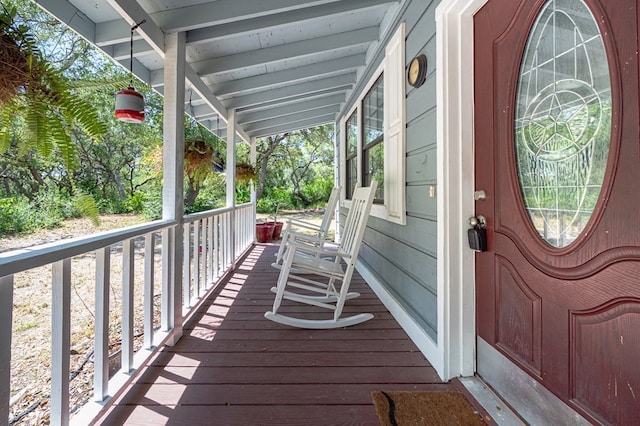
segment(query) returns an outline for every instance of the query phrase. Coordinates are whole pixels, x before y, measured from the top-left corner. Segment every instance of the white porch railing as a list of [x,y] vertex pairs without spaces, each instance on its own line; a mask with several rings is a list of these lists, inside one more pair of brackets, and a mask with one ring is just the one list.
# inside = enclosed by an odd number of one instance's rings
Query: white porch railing
[[[198,300],[228,271],[234,267],[236,261],[255,241],[255,201],[238,206],[213,210],[186,216],[182,223],[175,221],[159,221],[89,236],[70,239],[0,254],[0,425],[7,424],[10,412],[11,352],[14,294],[14,275],[32,269],[50,265],[52,280],[51,328],[52,332],[51,363],[51,389],[50,394],[51,424],[66,425],[70,420],[69,390],[71,339],[71,259],[77,256],[95,253],[94,401],[101,403],[81,411],[83,420],[88,420],[126,381],[133,370],[145,360],[166,337],[179,338],[184,320]],[[121,370],[109,380],[109,356],[111,253],[114,246],[122,247]],[[144,271],[143,288],[143,346],[134,356],[134,248],[143,246]],[[154,330],[154,271],[156,246],[155,239],[161,236],[162,270],[160,321],[160,330]],[[171,276],[178,276],[173,269],[178,259],[175,241],[176,235],[182,236],[183,260],[182,282],[172,283]],[[182,294],[182,312],[174,313],[174,294]]]

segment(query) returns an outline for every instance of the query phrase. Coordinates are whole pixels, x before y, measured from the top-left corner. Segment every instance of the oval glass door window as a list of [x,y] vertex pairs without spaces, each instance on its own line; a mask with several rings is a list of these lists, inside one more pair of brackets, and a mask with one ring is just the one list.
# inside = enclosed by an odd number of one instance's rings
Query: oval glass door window
[[608,63],[602,37],[593,15],[582,0],[548,0],[542,8],[531,30],[523,56],[518,83],[515,114],[515,149],[519,181],[525,205],[533,225],[543,240],[553,247],[565,247],[577,238],[586,226],[595,208],[604,179],[611,138],[611,87]]

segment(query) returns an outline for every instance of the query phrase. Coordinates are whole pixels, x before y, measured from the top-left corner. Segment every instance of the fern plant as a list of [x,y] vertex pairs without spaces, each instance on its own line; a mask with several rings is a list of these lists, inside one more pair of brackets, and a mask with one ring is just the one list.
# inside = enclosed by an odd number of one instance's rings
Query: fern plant
[[[27,26],[16,23],[16,8],[3,8],[0,12],[0,61],[3,71],[0,76],[0,155],[7,151],[13,141],[18,142],[18,152],[24,154],[31,151],[35,151],[48,158],[56,156],[68,171],[71,180],[71,172],[78,167],[78,150],[73,141],[72,134],[73,129],[79,129],[95,142],[99,142],[107,133],[107,125],[101,120],[97,111],[87,102],[83,100],[74,92],[73,88],[58,70],[44,58]],[[97,222],[97,209],[95,201],[90,197],[76,190],[76,203],[81,212]]]

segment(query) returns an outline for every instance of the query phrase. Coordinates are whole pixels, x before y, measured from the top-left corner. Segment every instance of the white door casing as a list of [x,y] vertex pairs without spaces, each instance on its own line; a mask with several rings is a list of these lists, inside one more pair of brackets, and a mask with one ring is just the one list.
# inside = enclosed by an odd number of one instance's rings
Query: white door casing
[[473,55],[473,15],[489,0],[443,0],[436,10],[437,62],[437,178],[439,187],[437,192],[438,242],[438,343],[441,365],[433,365],[444,380],[460,376],[472,376],[476,369],[475,280],[475,268],[474,253],[468,246],[466,232],[469,217],[474,216],[474,200],[473,83],[474,78]]

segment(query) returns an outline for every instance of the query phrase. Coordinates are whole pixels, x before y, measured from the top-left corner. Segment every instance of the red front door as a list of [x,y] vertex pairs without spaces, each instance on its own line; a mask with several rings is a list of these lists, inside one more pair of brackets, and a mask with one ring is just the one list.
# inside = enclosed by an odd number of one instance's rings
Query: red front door
[[488,251],[476,254],[477,335],[578,412],[593,421],[614,424],[637,424],[640,420],[640,150],[638,0],[490,0],[475,16],[475,152],[476,190],[484,190],[487,198],[476,201],[476,214],[486,217]]

